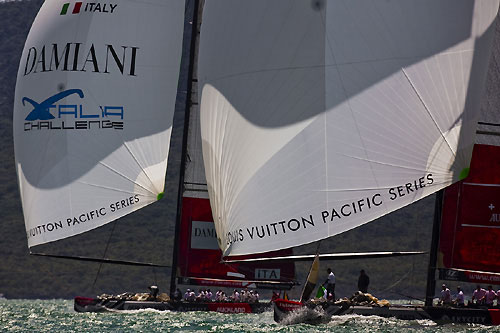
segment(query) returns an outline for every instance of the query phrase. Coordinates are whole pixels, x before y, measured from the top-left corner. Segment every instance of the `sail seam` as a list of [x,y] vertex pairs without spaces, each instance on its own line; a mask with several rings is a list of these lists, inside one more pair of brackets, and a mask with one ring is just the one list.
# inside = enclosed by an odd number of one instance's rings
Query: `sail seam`
[[[99,188],[116,191],[116,192],[120,192],[125,193],[132,194],[135,192],[127,191],[123,190],[106,186],[95,184],[87,182],[79,181],[80,184],[83,184]],[[148,189],[144,187],[139,184],[136,184],[140,187],[152,194],[155,195],[155,194]]]
[[406,72],[404,68],[401,68],[401,70],[419,99],[426,111],[429,116],[433,122],[437,130],[439,131],[440,135],[446,143],[454,157],[456,157],[456,153],[455,152],[452,148],[449,142],[437,123],[437,122],[428,108],[424,101]]
[[345,154],[338,154],[338,155],[354,159],[365,161],[372,163],[374,163],[380,165],[397,167],[406,170],[417,171],[421,171],[421,169],[414,168],[406,166],[396,164],[392,163],[378,161],[370,159],[364,159],[359,157],[347,155]]
[[[383,61],[398,61],[409,60],[419,58],[418,56],[413,56],[411,57],[401,57],[383,58],[367,60],[339,62],[335,60],[335,64],[330,65],[324,64],[312,66],[293,66],[273,68],[251,71],[247,71],[236,73],[230,74],[213,79],[214,83],[216,81],[234,77],[248,75],[258,73],[262,73],[275,71],[279,71],[301,69],[325,68],[334,67],[345,65],[349,65],[366,64],[375,63]],[[453,51],[441,53],[441,55],[460,54],[474,51],[471,49],[464,49],[466,50]]]
[[[333,66],[338,76],[341,87],[347,102],[346,104],[350,111],[352,117],[354,121],[354,125],[358,134],[365,156],[368,161],[368,156],[365,144],[359,128],[355,117],[355,113],[351,106],[350,99],[346,97],[349,96],[346,89],[342,76],[339,69],[339,65],[345,65],[343,64],[339,64],[333,51],[332,44],[329,37],[327,28],[325,20],[322,14],[319,14],[323,28],[325,32],[325,41],[327,45],[333,60],[334,65],[328,66],[324,65],[324,69],[325,68]],[[377,180],[373,169],[370,162],[369,167],[377,187],[379,185]],[[328,235],[330,235],[330,225],[328,225]],[[326,121],[326,113],[327,113],[325,109],[325,119]],[[325,98],[326,96],[326,86],[325,88]],[[326,100],[325,102],[325,108],[326,110]],[[326,139],[326,132],[325,137]],[[326,161],[326,155],[325,158]]]
[[[129,147],[127,142],[124,142],[123,146],[125,147],[132,157],[133,159],[139,167],[143,172],[143,173],[149,181],[152,187],[156,189],[153,181],[148,174],[144,169],[132,151]],[[155,193],[151,191],[149,191],[152,193]],[[136,183],[135,181],[132,182]],[[140,186],[139,183],[138,185]]]
[[[105,167],[111,171],[125,179],[126,179],[145,190],[150,193],[154,195],[156,194],[153,192],[148,188],[147,188],[128,177],[114,169],[109,166],[101,161],[99,164]],[[119,189],[116,189],[108,187],[85,182],[81,182],[82,184],[86,184],[94,186],[99,187],[120,191]],[[128,193],[132,193],[134,192],[121,191],[124,192]]]

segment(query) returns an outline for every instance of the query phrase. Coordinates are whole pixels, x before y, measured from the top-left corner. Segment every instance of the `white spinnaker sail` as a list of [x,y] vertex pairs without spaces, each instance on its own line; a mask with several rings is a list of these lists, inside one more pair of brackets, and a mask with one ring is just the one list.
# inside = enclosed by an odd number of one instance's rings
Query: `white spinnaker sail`
[[184,1],[142,0],[130,0],[91,2],[74,2],[50,0],[44,3],[34,22],[27,39],[18,72],[14,110],[14,136],[16,163],[29,247],[79,234],[105,224],[157,200],[163,191],[182,47]]
[[206,1],[200,42],[199,77],[203,156],[216,228],[225,256],[262,252],[300,245],[341,233],[409,204],[450,184],[467,174],[472,149],[481,93],[489,58],[493,24],[498,8],[498,0],[441,0],[355,1],[351,0],[311,1],[250,1]]

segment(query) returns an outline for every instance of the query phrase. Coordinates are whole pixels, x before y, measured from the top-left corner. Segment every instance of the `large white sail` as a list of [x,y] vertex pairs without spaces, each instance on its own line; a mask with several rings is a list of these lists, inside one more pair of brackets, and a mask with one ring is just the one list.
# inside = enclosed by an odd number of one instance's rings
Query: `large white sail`
[[22,56],[17,79],[14,112],[14,136],[16,163],[29,247],[79,234],[105,224],[157,200],[163,194],[164,182],[181,56],[184,12],[184,1],[134,0],[83,2],[51,0],[44,3],[31,28]]
[[267,251],[304,244],[344,232],[418,200],[466,176],[471,156],[482,88],[488,62],[494,21],[499,5],[497,0],[426,0],[362,1],[350,0],[312,1],[296,0],[206,1],[201,36],[199,64],[200,109],[204,160],[212,208],[220,245],[226,256]]

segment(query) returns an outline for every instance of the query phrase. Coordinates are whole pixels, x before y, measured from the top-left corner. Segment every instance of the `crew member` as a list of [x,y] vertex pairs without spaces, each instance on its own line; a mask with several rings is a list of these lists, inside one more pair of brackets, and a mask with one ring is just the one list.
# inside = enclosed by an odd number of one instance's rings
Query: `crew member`
[[150,292],[149,295],[148,300],[156,300],[159,290],[157,286],[154,285],[147,288],[151,291]]
[[327,291],[327,299],[331,299],[335,300],[335,287],[336,279],[334,274],[330,267],[327,270],[328,275],[327,279],[323,284],[325,287]]
[[465,305],[464,296],[463,291],[462,291],[460,286],[457,286],[457,293],[453,302],[454,302],[455,305],[459,307],[464,307]]
[[235,302],[239,302],[240,300],[240,295],[236,289],[235,288],[231,297],[232,301]]
[[180,301],[182,299],[182,295],[180,290],[178,287],[174,292],[172,296],[172,299],[175,301]]
[[211,289],[207,289],[206,294],[206,300],[208,301],[212,301],[213,295],[213,293],[209,290]]
[[366,271],[362,270],[360,271],[360,275],[358,279],[358,290],[364,293],[367,293],[367,291],[369,283],[369,276],[364,272]]
[[450,288],[447,288],[446,284],[442,284],[442,287],[440,300],[440,304],[447,305],[451,304],[451,293],[449,289]]
[[[254,297],[255,303],[258,303],[259,301],[259,294],[257,290],[255,290],[254,293]],[[498,294],[499,296],[500,298],[500,293]]]
[[495,291],[493,290],[491,284],[490,286],[489,284],[488,289],[485,294],[485,302],[487,306],[493,306],[493,302],[497,297],[497,295]]
[[485,302],[486,290],[480,287],[478,284],[476,290],[474,290],[472,298],[472,301],[476,304],[481,305],[485,304]]

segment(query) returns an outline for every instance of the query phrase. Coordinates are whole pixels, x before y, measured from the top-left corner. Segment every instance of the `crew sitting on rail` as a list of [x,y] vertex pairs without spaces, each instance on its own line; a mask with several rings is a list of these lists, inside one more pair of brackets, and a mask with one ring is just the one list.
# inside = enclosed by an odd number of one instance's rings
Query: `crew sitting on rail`
[[250,295],[248,290],[246,289],[242,289],[240,294],[241,296],[241,302],[249,302]]
[[184,295],[184,300],[188,302],[194,302],[196,300],[196,296],[193,290],[187,289],[185,294]]
[[477,285],[477,287],[473,294],[472,298],[472,302],[478,305],[484,305],[485,303],[486,290],[480,287],[480,285]]
[[217,302],[224,302],[225,300],[225,296],[223,291],[219,289],[216,293],[215,296],[216,303]]
[[457,293],[453,301],[453,304],[459,307],[464,307],[465,305],[465,303],[463,291],[462,291],[460,286],[457,286]]
[[212,301],[213,295],[213,293],[209,290],[211,289],[207,289],[206,293],[206,297],[207,301]]
[[259,295],[257,291],[258,290],[253,290],[249,292],[248,301],[250,303],[258,303],[259,301]]
[[447,288],[446,284],[442,284],[441,296],[440,299],[439,304],[442,305],[450,305],[452,302],[451,297],[451,293],[449,289],[450,288]]
[[239,302],[240,300],[240,295],[236,289],[235,288],[231,297],[231,300],[234,302]]
[[493,306],[493,302],[497,297],[497,295],[495,291],[493,290],[491,285],[489,285],[485,295],[485,302],[487,306],[491,307]]
[[196,301],[199,302],[205,302],[206,300],[206,293],[204,289],[200,289],[198,295],[196,297]]
[[227,302],[228,300],[228,298],[224,291],[221,291],[221,301],[223,302]]

